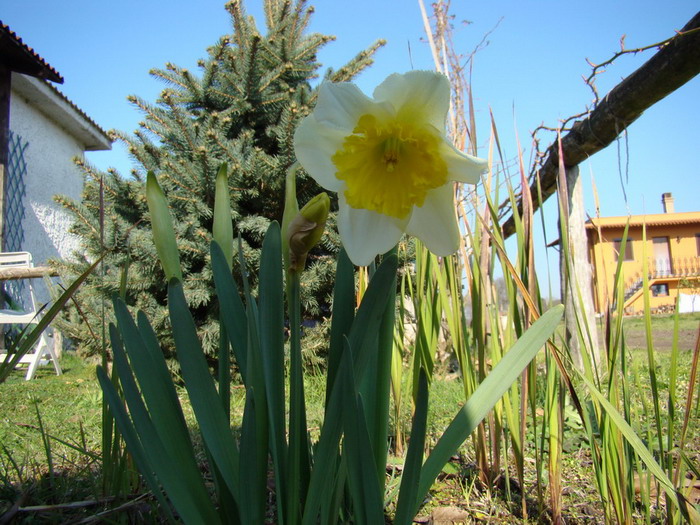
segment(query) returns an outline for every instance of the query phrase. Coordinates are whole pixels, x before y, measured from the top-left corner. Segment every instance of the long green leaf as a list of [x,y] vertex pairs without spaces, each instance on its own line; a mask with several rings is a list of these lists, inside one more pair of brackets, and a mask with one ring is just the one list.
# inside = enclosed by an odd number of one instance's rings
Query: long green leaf
[[325,406],[328,406],[332,389],[341,360],[344,347],[344,341],[351,329],[355,315],[355,295],[354,268],[345,250],[341,249],[337,259],[336,276],[333,295],[333,309],[329,348]]
[[339,372],[343,387],[343,427],[345,436],[344,445],[347,457],[349,488],[352,500],[355,522],[362,524],[373,524],[383,522],[383,490],[379,483],[372,453],[373,447],[370,438],[362,397],[358,392],[353,370],[352,353],[346,339],[346,347]]
[[240,451],[241,455],[240,469],[241,503],[240,507],[242,523],[264,523],[267,482],[267,441],[266,436],[258,436],[257,429],[255,403],[255,397],[251,387],[247,391],[241,435]]
[[[227,164],[225,163],[220,166],[216,177],[215,190],[214,217],[212,230],[213,242],[216,242],[221,249],[230,272],[233,262],[233,232],[227,171]],[[230,416],[230,390],[231,372],[229,343],[223,321],[220,320],[218,373],[219,393],[225,413]]]
[[[397,273],[395,272],[389,287],[382,319],[379,327],[376,357],[376,376],[368,378],[375,383],[375,388],[371,389],[372,395],[365,398],[366,402],[368,422],[373,449],[377,476],[383,491],[385,483],[388,448],[389,413],[391,385],[391,374],[396,314],[396,299]],[[395,246],[389,254],[397,258],[397,249]]]
[[414,514],[442,468],[511,386],[553,333],[562,317],[564,308],[561,304],[549,310],[528,329],[490,373],[458,413],[445,431],[423,466],[416,500],[414,504]]
[[366,369],[370,361],[371,353],[376,346],[376,338],[385,310],[388,299],[395,284],[395,278],[398,265],[397,256],[392,254],[384,259],[372,277],[363,298],[348,336],[350,346],[353,350],[355,377],[359,384],[363,381]]
[[[117,329],[111,324],[110,331],[115,366],[121,381],[124,397],[129,407],[133,423],[147,460],[178,513],[190,520],[210,519],[214,523],[218,523],[219,519],[210,500],[194,457],[187,429],[180,429],[178,425],[168,424],[170,419],[179,419],[169,413],[170,405],[164,404],[157,411],[157,420],[152,420],[140,394]],[[121,431],[125,434],[129,430],[123,419],[116,416],[118,411],[123,411],[120,400],[112,398],[110,404]],[[133,340],[136,336],[130,332],[128,338]],[[136,343],[132,340],[129,344],[133,349]],[[161,439],[165,428],[166,440]],[[157,424],[162,425],[159,430]],[[146,464],[144,468],[150,470]]]
[[308,438],[301,349],[300,281],[298,272],[288,272],[287,277],[288,302],[290,333],[289,403],[289,425],[288,478],[287,495],[288,501],[287,510],[290,523],[296,523],[301,515],[300,509],[303,508],[303,500],[308,489],[308,482],[310,475],[309,443]]
[[168,286],[168,302],[175,346],[191,404],[197,418],[202,436],[225,482],[236,500],[240,505],[238,473],[239,463],[238,449],[211,375],[198,338],[195,324],[187,305],[181,283],[173,278]]
[[175,233],[167,199],[153,172],[149,171],[147,175],[146,194],[154,242],[155,246],[167,280],[174,278],[182,280],[182,273]]
[[338,480],[329,480],[329,472],[337,472],[340,461],[338,447],[342,433],[342,418],[343,382],[337,378],[331,389],[330,399],[326,407],[326,412],[318,443],[315,451],[313,469],[311,474],[302,523],[306,525],[312,525],[318,523],[317,517],[323,502],[328,500],[328,495],[334,493],[329,486],[329,482]]
[[[116,297],[113,302],[115,315],[126,352],[129,357],[131,367],[126,362],[125,356],[123,365],[116,354],[118,349],[114,347],[115,359],[120,377],[124,386],[126,395],[132,372],[138,381],[143,397],[143,402],[148,408],[148,414],[160,439],[169,457],[178,457],[183,469],[198,469],[190,436],[179,403],[173,404],[168,383],[172,383],[171,378],[158,374],[158,369],[138,328],[122,300]],[[141,402],[135,382],[133,388],[135,397],[126,399],[130,405]]]
[[217,243],[213,242],[210,247],[211,255],[212,269],[221,315],[221,319],[226,329],[226,334],[232,347],[240,372],[246,383],[247,362],[248,320],[246,311],[238,290],[221,248]]
[[161,508],[165,512],[169,522],[174,524],[174,519],[170,506],[164,497],[159,483],[147,458],[145,451],[133,425],[126,412],[119,396],[115,388],[107,374],[101,366],[97,366],[96,372],[97,377],[114,418],[128,449],[152,494],[156,497]]
[[169,409],[176,414],[181,424],[181,429],[186,429],[186,423],[174,383],[156,334],[145,314],[141,311],[138,311],[136,320],[138,329],[147,355],[149,359],[148,374],[154,376],[156,382],[164,395],[164,401],[169,404]]
[[285,416],[284,337],[284,294],[280,230],[278,223],[271,222],[262,244],[259,280],[259,333],[260,348],[267,400],[271,452],[276,481],[278,517],[280,524],[284,523],[287,473],[287,452]]
[[[328,473],[338,468],[338,446],[342,433],[342,411],[343,399],[341,382],[336,379],[330,387],[331,392],[326,407],[326,413],[319,440],[314,457],[314,463],[309,484],[309,489],[302,522],[309,525],[315,523],[324,497],[328,494]],[[385,308],[388,296],[398,264],[396,256],[390,256],[385,259],[375,273],[370,282],[354,320],[347,339],[351,348],[358,348],[359,358],[353,355],[355,375],[355,380],[359,383],[366,370],[372,345],[370,343],[376,336]],[[354,301],[354,297],[347,297],[346,300]],[[348,322],[346,317],[340,322]],[[334,310],[340,306],[334,304]]]
[[428,399],[428,381],[425,371],[421,370],[419,377],[415,411],[411,431],[411,437],[402,475],[396,512],[394,520],[394,525],[412,525],[413,517],[417,495],[427,427]]
[[214,220],[213,219],[212,235],[214,240],[222,249],[226,262],[230,269],[232,268],[233,256],[233,232],[227,171],[227,164],[223,163],[220,167],[217,173],[215,187]]

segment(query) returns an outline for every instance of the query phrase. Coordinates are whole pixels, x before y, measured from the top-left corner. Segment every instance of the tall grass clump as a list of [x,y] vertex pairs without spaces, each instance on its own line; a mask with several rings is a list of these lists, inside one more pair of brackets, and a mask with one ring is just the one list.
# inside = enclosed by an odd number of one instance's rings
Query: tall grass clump
[[[564,521],[565,503],[562,496],[567,456],[574,452],[588,456],[605,523],[618,523],[697,520],[697,511],[689,502],[691,488],[684,474],[697,469],[686,452],[687,428],[695,425],[690,408],[682,415],[678,380],[680,348],[674,343],[667,379],[660,381],[652,335],[648,285],[645,279],[644,323],[647,343],[644,361],[634,360],[625,342],[624,296],[622,266],[618,263],[613,297],[600,325],[586,314],[583,294],[588,292],[580,287],[570,234],[566,167],[560,154],[559,199],[559,242],[561,267],[571,298],[566,316],[576,320],[572,331],[561,330],[557,341],[548,343],[546,354],[531,363],[472,435],[472,451],[482,482],[492,488],[502,474],[508,479],[511,467],[520,488],[518,511],[524,518],[534,510],[540,517],[546,512],[555,524]],[[488,375],[488,369],[502,359],[508,347],[523,334],[547,304],[539,288],[533,240],[537,222],[529,196],[526,163],[519,149],[514,163],[503,157],[496,122],[491,117],[489,171],[483,178],[479,193],[456,193],[456,201],[466,235],[464,249],[431,270],[431,286],[422,287],[414,302],[424,306],[416,309],[418,332],[415,350],[423,361],[423,340],[433,341],[432,328],[441,320],[447,320],[467,397]],[[452,46],[449,5],[435,4],[432,28],[424,9],[425,22],[437,69],[450,77],[453,93],[450,127],[455,145],[475,148],[477,132],[470,85],[464,74],[466,67]],[[515,224],[515,244],[509,251],[498,227],[501,200],[509,204]],[[685,401],[692,407],[696,366],[691,367]],[[598,362],[593,333],[599,329],[603,336],[603,359]],[[506,301],[501,305],[493,283],[499,278],[505,279]],[[454,285],[466,281],[470,300]],[[579,451],[571,449],[571,434],[578,434]],[[446,266],[461,279],[446,281]],[[580,365],[572,352],[573,345],[580,349]],[[470,308],[471,322],[467,323],[462,313]],[[535,494],[535,504],[527,502],[527,493]],[[511,180],[519,180],[520,190],[513,189]],[[450,304],[452,297],[462,303],[458,308]],[[543,230],[547,222],[539,205]],[[506,498],[514,497],[506,482]],[[418,248],[417,260],[425,257]],[[667,399],[663,399],[663,388],[668,390]]]

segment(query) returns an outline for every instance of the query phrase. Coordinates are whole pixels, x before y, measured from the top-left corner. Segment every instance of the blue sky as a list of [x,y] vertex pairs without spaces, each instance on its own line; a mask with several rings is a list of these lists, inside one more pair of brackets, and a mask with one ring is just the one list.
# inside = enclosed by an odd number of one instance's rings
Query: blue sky
[[[516,134],[529,160],[530,132],[541,124],[556,126],[559,120],[584,110],[593,97],[581,78],[591,72],[585,58],[598,63],[610,58],[619,48],[620,36],[626,35],[626,48],[635,48],[661,41],[683,26],[697,11],[697,3],[690,0],[659,2],[655,0],[595,0],[584,2],[495,0],[488,2],[452,2],[457,52],[468,54],[490,30],[487,46],[477,53],[473,65],[473,83],[480,154],[485,155],[488,147],[489,109],[493,111],[507,158],[516,157]],[[1,0],[0,18],[65,77],[65,83],[58,87],[104,129],[135,130],[142,116],[125,99],[131,93],[153,102],[164,85],[148,75],[149,69],[170,62],[196,70],[196,60],[205,56],[206,47],[231,28],[222,0],[153,0],[109,2],[105,0]],[[674,193],[676,211],[699,211],[698,186],[700,179],[700,78],[696,78],[654,106],[630,127],[627,140],[609,147],[580,166],[586,185],[586,210],[595,213],[590,179],[595,179],[603,216],[662,212],[660,198],[665,191]],[[358,79],[359,86],[368,93],[390,73],[433,68],[417,0],[318,0],[310,30],[335,35],[338,39],[325,47],[319,58],[325,67],[338,67],[380,37],[389,42],[379,53],[375,65]],[[597,79],[601,96],[653,55],[653,50],[634,56],[624,56]],[[112,152],[89,153],[88,160],[100,168],[114,167],[126,175],[132,164],[124,149],[117,144]],[[246,0],[245,9],[263,26],[261,0]],[[549,240],[555,239],[554,220],[548,220]],[[552,203],[544,208],[547,217],[552,219],[556,213]],[[545,144],[554,137],[542,135]]]

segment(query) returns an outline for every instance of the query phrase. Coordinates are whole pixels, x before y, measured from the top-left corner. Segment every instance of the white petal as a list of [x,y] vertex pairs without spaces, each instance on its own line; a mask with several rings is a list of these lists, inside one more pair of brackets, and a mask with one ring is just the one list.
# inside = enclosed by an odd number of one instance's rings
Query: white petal
[[351,134],[361,115],[375,112],[377,105],[355,85],[351,83],[335,83],[325,82],[320,86],[317,103],[312,115],[320,124],[343,130],[346,136]]
[[336,168],[331,159],[332,155],[340,148],[347,133],[336,128],[329,127],[318,122],[312,114],[303,119],[295,132],[294,139],[294,148],[298,160],[310,176],[314,178],[319,185],[328,190],[337,192],[344,188],[344,182],[336,178]]
[[404,105],[409,105],[414,111],[418,109],[424,113],[420,117],[439,130],[443,131],[450,101],[450,87],[449,82],[445,76],[436,72],[424,71],[413,71],[403,74],[392,74],[377,87],[374,92],[374,97],[377,102],[389,102],[398,113]]
[[335,84],[328,82],[321,85],[316,106],[311,115],[304,118],[295,132],[294,145],[298,160],[308,173],[325,189],[338,192],[344,187],[344,183],[336,178],[336,168],[331,159],[334,154],[341,148],[346,137],[351,135],[361,116],[370,113],[378,115],[387,115],[387,110],[380,104],[376,104],[351,83],[341,83]]
[[410,221],[407,227],[406,232],[419,238],[431,252],[439,256],[447,256],[457,251],[459,247],[460,235],[453,198],[454,186],[451,182],[429,192],[422,207],[415,207]]
[[352,208],[347,204],[344,195],[339,193],[339,204],[338,227],[342,242],[349,257],[356,266],[368,266],[378,254],[386,253],[397,244],[404,232],[408,220],[401,220],[369,210]]
[[479,181],[482,173],[488,168],[488,161],[469,155],[458,150],[451,144],[445,141],[441,148],[442,157],[446,161],[448,169],[448,179],[459,182],[475,184]]

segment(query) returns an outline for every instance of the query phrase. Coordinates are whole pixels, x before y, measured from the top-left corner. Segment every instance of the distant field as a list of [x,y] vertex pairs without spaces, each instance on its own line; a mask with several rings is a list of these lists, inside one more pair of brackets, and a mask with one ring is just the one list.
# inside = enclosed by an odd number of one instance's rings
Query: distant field
[[[658,351],[668,351],[672,350],[674,331],[674,315],[666,314],[652,317],[652,338],[654,349]],[[680,351],[689,351],[694,349],[699,332],[700,324],[700,313],[679,315],[678,346]],[[646,349],[647,343],[644,316],[624,318],[626,344],[629,349]]]

